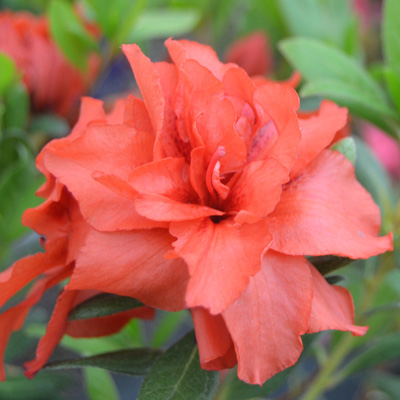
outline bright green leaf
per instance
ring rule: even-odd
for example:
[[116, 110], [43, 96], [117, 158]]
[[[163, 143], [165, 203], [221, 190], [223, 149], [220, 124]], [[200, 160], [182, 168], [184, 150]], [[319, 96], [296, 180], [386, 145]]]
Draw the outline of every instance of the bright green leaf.
[[136, 22], [134, 27], [129, 34], [130, 41], [149, 40], [149, 39], [172, 36], [177, 36], [182, 35], [192, 30], [199, 20], [200, 15], [197, 10], [150, 10], [142, 13]]
[[334, 144], [331, 148], [333, 150], [339, 151], [341, 153], [353, 164], [355, 164], [356, 160], [356, 147], [354, 139], [350, 137], [347, 137]]
[[76, 306], [69, 314], [68, 319], [70, 321], [74, 320], [87, 319], [106, 316], [129, 310], [134, 308], [143, 307], [143, 303], [130, 297], [116, 295], [112, 294], [104, 293], [91, 298]]
[[86, 368], [84, 373], [86, 389], [90, 400], [119, 400], [119, 395], [115, 384], [111, 376], [107, 371], [99, 369], [93, 368]]
[[12, 59], [6, 55], [0, 52], [0, 95], [2, 95], [7, 88], [13, 81], [16, 77], [17, 73], [16, 67]]
[[385, 58], [388, 64], [397, 74], [400, 79], [400, 7], [400, 2], [397, 0], [387, 0], [384, 2], [383, 33], [383, 46]]
[[90, 52], [98, 50], [98, 46], [96, 41], [88, 32], [81, 21], [79, 20], [74, 11], [73, 6], [65, 0], [51, 0], [49, 8], [49, 16], [51, 33], [66, 56], [71, 62], [81, 70], [85, 70], [87, 65], [87, 59]]
[[395, 105], [397, 109], [398, 113], [400, 113], [400, 74], [396, 74], [390, 67], [386, 67], [383, 71], [384, 78], [393, 102]]
[[201, 369], [195, 336], [193, 330], [169, 349], [157, 360], [142, 384], [138, 399], [143, 400], [211, 400], [217, 390], [219, 378], [219, 372], [209, 371]]
[[44, 368], [47, 369], [63, 369], [89, 367], [93, 367], [105, 369], [109, 371], [137, 376], [146, 375], [156, 360], [162, 353], [161, 350], [149, 348], [139, 348], [137, 349], [123, 350], [109, 353], [105, 353], [94, 356], [67, 360], [58, 361], [47, 364]]

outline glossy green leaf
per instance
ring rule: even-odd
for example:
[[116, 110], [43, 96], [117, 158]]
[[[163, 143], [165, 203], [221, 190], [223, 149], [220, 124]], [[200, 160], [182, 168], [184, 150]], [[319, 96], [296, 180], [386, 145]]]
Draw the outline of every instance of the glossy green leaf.
[[104, 293], [91, 298], [75, 307], [70, 313], [68, 317], [68, 321], [108, 316], [135, 308], [143, 307], [143, 303], [135, 299], [129, 297], [116, 295], [112, 294]]
[[95, 40], [88, 32], [82, 23], [76, 15], [72, 5], [65, 0], [51, 0], [49, 8], [49, 16], [51, 33], [67, 58], [77, 67], [82, 70], [85, 70], [87, 66], [87, 59], [90, 52], [98, 50], [98, 46]]
[[89, 357], [58, 361], [47, 364], [44, 368], [47, 369], [64, 369], [88, 367], [93, 367], [105, 369], [109, 371], [137, 376], [146, 375], [158, 357], [162, 354], [161, 350], [149, 348], [137, 348], [139, 349], [124, 350], [108, 353], [101, 354]]
[[323, 276], [327, 274], [343, 267], [349, 264], [355, 260], [344, 257], [340, 257], [332, 255], [327, 255], [325, 256], [311, 256], [307, 257], [308, 261], [314, 265]]
[[84, 372], [85, 384], [88, 395], [90, 400], [119, 400], [119, 396], [117, 388], [111, 376], [107, 371], [99, 369], [93, 368], [86, 368]]
[[200, 16], [197, 10], [156, 10], [158, 11], [149, 10], [142, 13], [136, 22], [135, 26], [130, 32], [129, 37], [131, 41], [147, 40], [156, 38], [182, 35], [192, 30], [199, 21]]
[[388, 361], [394, 360], [400, 357], [400, 336], [397, 332], [392, 334], [382, 336], [368, 343], [363, 351], [351, 359], [343, 368], [340, 374], [344, 376], [348, 376], [355, 373]]
[[383, 46], [385, 58], [388, 64], [397, 74], [399, 78], [400, 76], [400, 3], [398, 0], [385, 0], [384, 5], [383, 28]]
[[25, 129], [28, 121], [30, 108], [30, 102], [29, 95], [27, 91], [25, 86], [21, 83], [17, 82], [8, 88], [4, 97], [5, 110], [4, 119], [4, 123], [5, 129], [16, 128]]
[[12, 59], [5, 54], [0, 52], [0, 95], [4, 94], [4, 92], [13, 81], [16, 77], [17, 73], [16, 67]]
[[218, 372], [202, 370], [200, 366], [198, 351], [194, 332], [191, 332], [165, 352], [155, 363], [143, 382], [140, 391], [138, 400], [211, 400], [216, 392], [218, 386], [219, 376]]
[[353, 138], [349, 137], [347, 137], [334, 144], [331, 148], [333, 150], [339, 151], [341, 153], [353, 164], [355, 164], [356, 160], [356, 146]]

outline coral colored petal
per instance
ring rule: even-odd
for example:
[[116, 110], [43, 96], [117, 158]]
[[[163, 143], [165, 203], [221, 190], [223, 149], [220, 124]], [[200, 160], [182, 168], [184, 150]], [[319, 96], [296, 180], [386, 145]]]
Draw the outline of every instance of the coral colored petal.
[[225, 322], [235, 344], [238, 361], [238, 375], [240, 379], [252, 384], [262, 384], [272, 376], [295, 363], [300, 355], [303, 347], [300, 335], [307, 332], [309, 315], [311, 310], [312, 292], [311, 274], [306, 260], [302, 257], [292, 257], [269, 251], [263, 258], [261, 271], [250, 279], [250, 284], [246, 290], [223, 314]]
[[75, 141], [56, 151], [48, 151], [45, 155], [45, 165], [61, 182], [67, 186], [79, 203], [82, 214], [93, 226], [100, 230], [109, 230], [153, 227], [155, 224], [138, 215], [132, 200], [118, 195], [94, 179], [99, 173], [116, 176], [125, 179], [134, 168], [151, 160], [152, 156], [153, 137], [151, 133], [137, 132], [131, 127], [122, 126], [93, 126], [86, 130], [85, 134]]
[[346, 108], [341, 108], [329, 101], [323, 101], [320, 108], [316, 114], [308, 118], [299, 118], [299, 122], [302, 136], [299, 147], [299, 152], [295, 163], [291, 171], [291, 177], [293, 177], [307, 165], [324, 149], [329, 146], [332, 141], [335, 137], [336, 133], [342, 129], [346, 125], [348, 112]]
[[393, 248], [391, 235], [377, 237], [380, 227], [380, 214], [378, 206], [374, 203], [372, 198], [356, 180], [353, 166], [342, 154], [325, 149], [321, 154], [289, 183], [282, 193], [281, 199], [272, 214], [268, 215], [268, 226], [274, 238], [272, 248], [283, 253], [294, 255], [320, 255], [333, 254], [353, 258], [368, 258]]
[[285, 167], [291, 169], [295, 161], [301, 136], [296, 112], [299, 106], [299, 99], [295, 90], [286, 85], [273, 83], [270, 83], [256, 89], [255, 96], [255, 101], [263, 110], [265, 115], [263, 119], [263, 124], [267, 124], [271, 119], [274, 123], [278, 136], [276, 141], [266, 155], [261, 152], [259, 156], [252, 155], [253, 160], [266, 158], [266, 156], [273, 157]]
[[233, 368], [237, 362], [233, 343], [224, 321], [221, 315], [212, 316], [208, 311], [203, 308], [193, 308], [191, 310], [197, 342], [199, 349], [200, 363], [202, 368], [208, 370], [220, 370], [228, 368]]
[[269, 158], [262, 161], [255, 161], [245, 166], [239, 179], [232, 188], [227, 207], [228, 211], [237, 211], [244, 210], [259, 216], [264, 216], [271, 212], [279, 200], [282, 190], [282, 185], [289, 180], [288, 170], [274, 159]]
[[[164, 255], [172, 248], [173, 237], [165, 229], [155, 229], [151, 230], [138, 230], [126, 232], [102, 233], [93, 230], [90, 234], [77, 261], [75, 270], [67, 289], [92, 289], [136, 298], [147, 305], [171, 311], [176, 311], [184, 308], [184, 295], [188, 278], [187, 267], [181, 259], [165, 259]], [[99, 249], [107, 249], [106, 253], [99, 251]]]
[[132, 126], [138, 131], [153, 132], [153, 128], [151, 122], [146, 106], [143, 100], [137, 98], [131, 95], [127, 98], [124, 115], [124, 124]]
[[40, 339], [36, 352], [36, 358], [24, 364], [25, 372], [26, 377], [31, 378], [43, 367], [58, 344], [64, 334], [67, 322], [68, 315], [73, 305], [77, 292], [75, 291], [63, 291], [59, 296], [57, 300], [56, 305], [50, 320], [47, 326], [45, 335]]
[[178, 239], [173, 245], [176, 251], [188, 264], [190, 279], [186, 295], [186, 300], [188, 307], [194, 307], [201, 306], [206, 308], [213, 314], [218, 314], [236, 300], [247, 286], [250, 278], [258, 272], [261, 266], [261, 257], [270, 245], [271, 237], [267, 229], [267, 225], [262, 221], [252, 224], [237, 225], [231, 220], [226, 220], [216, 224], [206, 217], [206, 219], [176, 223], [171, 223], [170, 233]]
[[351, 295], [348, 290], [340, 286], [334, 286], [330, 285], [313, 265], [309, 264], [313, 281], [313, 296], [312, 307], [310, 317], [308, 333], [312, 333], [331, 329], [345, 331], [350, 331], [353, 335], [362, 336], [367, 332], [368, 327], [354, 326], [354, 307]]

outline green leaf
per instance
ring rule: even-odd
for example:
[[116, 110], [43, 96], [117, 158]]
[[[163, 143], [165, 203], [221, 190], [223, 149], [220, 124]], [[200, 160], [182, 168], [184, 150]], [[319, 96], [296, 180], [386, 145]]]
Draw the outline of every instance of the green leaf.
[[202, 370], [200, 364], [197, 345], [193, 330], [169, 349], [157, 360], [142, 384], [138, 399], [143, 400], [211, 400], [216, 392], [218, 386], [219, 376], [218, 372]]
[[393, 102], [395, 105], [397, 109], [398, 113], [400, 113], [400, 73], [399, 75], [394, 72], [394, 70], [389, 67], [386, 67], [383, 71], [383, 75], [390, 94]]
[[307, 257], [308, 261], [312, 263], [317, 270], [323, 275], [327, 274], [343, 267], [349, 264], [355, 260], [344, 257], [340, 257], [332, 255], [327, 255], [325, 256], [311, 256]]
[[400, 2], [397, 0], [386, 0], [384, 4], [383, 31], [383, 47], [385, 58], [390, 67], [396, 72], [400, 79], [400, 7]]
[[142, 13], [129, 35], [130, 41], [136, 41], [147, 40], [155, 38], [160, 38], [171, 36], [178, 36], [187, 33], [193, 29], [199, 20], [200, 16], [197, 10], [150, 10]]
[[152, 346], [157, 347], [164, 345], [165, 343], [172, 335], [177, 329], [188, 314], [186, 311], [181, 311], [179, 312], [164, 312], [161, 320], [157, 327], [156, 332], [155, 332], [151, 342]]
[[27, 91], [25, 86], [21, 83], [18, 82], [11, 86], [10, 86], [6, 92], [4, 101], [5, 105], [4, 124], [6, 129], [13, 128], [17, 128], [24, 129], [26, 128], [29, 115], [30, 105], [29, 95]]
[[376, 373], [376, 371], [371, 377], [372, 382], [382, 391], [391, 397], [392, 400], [397, 400], [400, 392], [400, 379], [398, 375], [394, 375], [387, 373], [388, 374], [382, 373]]
[[367, 316], [368, 316], [385, 311], [389, 311], [392, 312], [397, 310], [398, 312], [400, 309], [400, 301], [396, 301], [394, 302], [388, 303], [372, 309], [368, 310], [365, 314]]
[[40, 133], [44, 133], [47, 137], [54, 138], [58, 138], [66, 136], [69, 132], [70, 128], [67, 121], [63, 118], [56, 115], [50, 114], [48, 115], [40, 115], [35, 117], [30, 124], [29, 128], [30, 132]]
[[75, 307], [69, 314], [68, 319], [70, 321], [74, 320], [87, 319], [106, 316], [130, 310], [134, 308], [143, 307], [144, 305], [139, 301], [130, 297], [116, 295], [112, 294], [104, 293], [91, 298]]
[[329, 276], [326, 276], [325, 278], [328, 283], [332, 285], [334, 285], [345, 280], [346, 278], [344, 276], [340, 275], [333, 275]]
[[400, 355], [400, 336], [397, 332], [392, 334], [383, 336], [369, 342], [367, 347], [362, 352], [351, 359], [343, 368], [340, 375], [347, 376], [388, 361], [397, 359]]
[[105, 369], [109, 371], [137, 376], [143, 375], [147, 374], [157, 358], [162, 354], [161, 350], [149, 348], [137, 348], [139, 349], [124, 350], [101, 354], [95, 356], [52, 362], [46, 365], [44, 368], [53, 370], [88, 367], [95, 367]]
[[119, 400], [119, 395], [115, 384], [111, 376], [107, 371], [99, 369], [91, 368], [86, 368], [84, 373], [87, 392], [90, 400]]
[[12, 59], [5, 54], [4, 54], [0, 52], [0, 95], [4, 94], [5, 91], [8, 87], [14, 80], [17, 74], [16, 66], [15, 65]]
[[341, 153], [353, 164], [355, 164], [356, 160], [356, 146], [353, 138], [349, 137], [347, 137], [334, 144], [331, 148], [333, 150], [339, 151]]
[[96, 41], [88, 32], [81, 21], [79, 20], [74, 11], [73, 5], [68, 3], [66, 0], [51, 0], [49, 8], [49, 17], [51, 33], [65, 55], [75, 66], [82, 70], [86, 70], [88, 54], [92, 51], [98, 51], [98, 46]]

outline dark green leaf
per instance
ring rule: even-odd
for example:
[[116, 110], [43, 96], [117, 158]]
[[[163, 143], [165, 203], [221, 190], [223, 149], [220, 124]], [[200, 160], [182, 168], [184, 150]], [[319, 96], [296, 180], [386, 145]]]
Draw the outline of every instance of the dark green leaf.
[[381, 373], [375, 373], [371, 377], [372, 382], [382, 391], [391, 397], [392, 400], [398, 400], [400, 391], [400, 378], [398, 375]]
[[219, 378], [219, 373], [211, 371], [202, 370], [200, 366], [197, 344], [196, 343], [194, 332], [191, 332], [169, 349], [157, 360], [142, 384], [138, 399], [143, 400], [211, 400], [217, 390]]
[[0, 77], [0, 94], [1, 96], [4, 92], [13, 81], [15, 78], [17, 73], [15, 64], [14, 63], [12, 59], [6, 55], [0, 52], [0, 72], [1, 70]]
[[345, 277], [341, 275], [333, 275], [331, 276], [326, 276], [325, 278], [328, 283], [332, 285], [336, 284], [345, 280]]
[[68, 321], [83, 319], [87, 319], [111, 315], [139, 307], [143, 307], [143, 303], [133, 298], [123, 296], [119, 296], [112, 294], [104, 293], [89, 299], [75, 307], [70, 313], [68, 317]]
[[367, 311], [364, 315], [368, 316], [385, 311], [390, 311], [390, 312], [398, 310], [396, 311], [399, 311], [400, 309], [400, 301], [395, 301], [397, 302], [393, 302], [379, 306]]
[[341, 371], [341, 375], [348, 376], [355, 373], [377, 365], [384, 362], [398, 359], [400, 356], [400, 336], [397, 332], [393, 334], [382, 336], [368, 343], [367, 347], [359, 354], [352, 358], [350, 362], [345, 365]]
[[74, 11], [73, 6], [65, 0], [51, 0], [49, 8], [49, 16], [51, 32], [56, 41], [68, 59], [81, 70], [85, 70], [87, 65], [87, 59], [90, 52], [98, 50], [98, 46], [95, 40], [88, 32], [81, 21], [79, 20]]
[[124, 350], [102, 354], [94, 356], [68, 360], [58, 361], [47, 364], [44, 368], [47, 369], [63, 369], [89, 367], [95, 367], [105, 369], [114, 372], [137, 376], [146, 375], [157, 358], [162, 354], [161, 350], [149, 348], [150, 349], [139, 348], [138, 349]]
[[18, 82], [8, 88], [4, 99], [5, 105], [4, 124], [6, 129], [12, 128], [16, 128], [25, 129], [26, 127], [29, 115], [30, 102], [28, 93], [24, 85]]
[[384, 2], [383, 33], [383, 47], [386, 61], [389, 65], [397, 74], [399, 78], [400, 76], [400, 3], [398, 0], [387, 0]]
[[313, 256], [307, 257], [309, 262], [311, 262], [318, 270], [323, 276], [327, 274], [343, 267], [349, 264], [355, 260], [344, 257], [340, 257], [332, 255], [327, 255], [325, 256]]
[[32, 132], [44, 133], [47, 137], [54, 138], [58, 138], [66, 136], [69, 132], [70, 128], [66, 120], [64, 118], [54, 115], [51, 114], [47, 115], [41, 115], [34, 118], [29, 126], [29, 130]]
[[117, 388], [110, 374], [106, 371], [97, 369], [88, 368], [84, 370], [85, 383], [86, 389], [90, 400], [119, 400], [119, 396]]
[[339, 151], [341, 153], [353, 164], [355, 164], [356, 160], [356, 146], [353, 138], [349, 137], [347, 137], [334, 144], [331, 148], [333, 150]]

